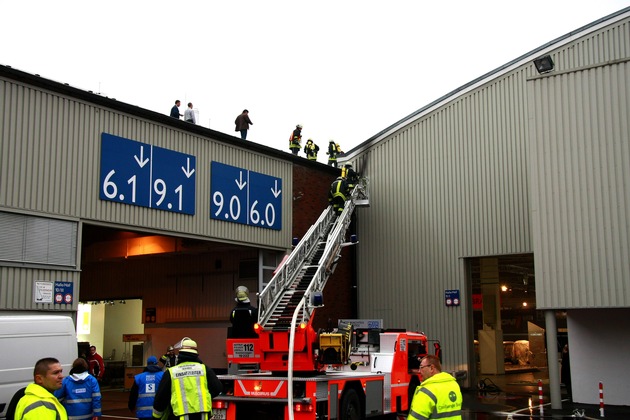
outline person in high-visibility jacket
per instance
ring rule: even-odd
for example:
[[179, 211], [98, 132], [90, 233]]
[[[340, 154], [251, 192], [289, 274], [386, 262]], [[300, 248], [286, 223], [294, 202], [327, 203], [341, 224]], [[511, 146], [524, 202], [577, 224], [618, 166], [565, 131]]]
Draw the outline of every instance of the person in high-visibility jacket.
[[454, 377], [446, 372], [442, 372], [441, 364], [439, 358], [434, 355], [428, 355], [423, 358], [419, 367], [423, 382], [416, 388], [412, 402], [408, 418], [411, 419], [427, 419], [458, 420], [462, 419], [461, 413], [463, 399], [460, 388]]
[[342, 213], [347, 199], [348, 189], [348, 185], [345, 178], [340, 176], [341, 177], [336, 178], [331, 185], [329, 192], [329, 203], [333, 205], [334, 211], [338, 214]]
[[302, 128], [303, 128], [301, 124], [297, 124], [295, 129], [292, 133], [290, 138], [289, 141], [289, 149], [291, 150], [292, 154], [297, 156], [301, 147], [301, 137], [302, 139], [301, 132]]
[[308, 160], [316, 161], [317, 159], [317, 155], [319, 150], [319, 146], [315, 144], [313, 140], [312, 139], [308, 139], [306, 145], [305, 143], [304, 152]]
[[359, 181], [359, 176], [350, 163], [346, 163], [342, 169], [342, 173], [341, 176], [343, 177], [347, 180], [348, 186], [349, 191], [351, 191]]
[[169, 419], [207, 420], [212, 417], [212, 398], [217, 396], [222, 390], [222, 385], [213, 370], [202, 362], [198, 357], [197, 342], [185, 336], [179, 343], [174, 346], [179, 352], [177, 365], [168, 369], [164, 374], [158, 388], [153, 405], [153, 418], [162, 418], [170, 409]]
[[325, 153], [329, 155], [328, 160], [328, 165], [330, 166], [337, 167], [337, 156], [341, 153], [343, 153], [339, 144], [336, 144], [334, 140], [331, 139], [329, 142], [328, 152]]
[[25, 390], [25, 394], [19, 401], [16, 408], [14, 418], [17, 420], [69, 420], [65, 409], [58, 399], [53, 395], [54, 391], [62, 387], [63, 379], [63, 372], [62, 367], [58, 359], [54, 358], [44, 358], [37, 361], [34, 370], [34, 383], [28, 385]]

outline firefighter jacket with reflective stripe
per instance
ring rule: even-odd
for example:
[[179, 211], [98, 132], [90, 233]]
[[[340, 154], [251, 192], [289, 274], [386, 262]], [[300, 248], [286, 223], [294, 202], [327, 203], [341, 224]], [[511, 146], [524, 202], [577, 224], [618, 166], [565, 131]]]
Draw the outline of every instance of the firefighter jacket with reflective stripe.
[[344, 178], [338, 178], [331, 184], [331, 188], [329, 194], [329, 201], [331, 201], [335, 198], [338, 197], [346, 201], [346, 195], [348, 192], [348, 185]]
[[131, 391], [137, 391], [135, 406], [136, 417], [141, 418], [152, 418], [153, 404], [157, 389], [164, 373], [157, 365], [148, 365], [144, 372], [142, 372], [134, 377], [134, 386]]
[[292, 134], [289, 141], [289, 148], [292, 149], [296, 148], [299, 149], [301, 148], [301, 130], [297, 129], [295, 129]]
[[193, 362], [184, 362], [168, 370], [171, 377], [171, 403], [173, 414], [177, 417], [193, 413], [211, 413], [211, 396], [208, 387], [207, 374], [205, 365]]
[[459, 386], [453, 376], [445, 372], [441, 372], [423, 381], [419, 387], [417, 387], [412, 401], [411, 408], [408, 419], [434, 419], [461, 420], [462, 396]]
[[101, 397], [100, 388], [97, 379], [86, 372], [75, 373], [64, 378], [62, 387], [53, 393], [60, 401], [66, 410], [69, 420], [80, 420], [91, 419], [96, 416], [101, 417]]
[[17, 420], [69, 420], [66, 411], [57, 398], [40, 385], [34, 383], [27, 386], [25, 390], [25, 394], [18, 403], [14, 418]]
[[317, 160], [317, 155], [319, 150], [319, 146], [315, 145], [313, 141], [309, 140], [306, 144], [304, 148], [304, 152], [306, 155], [308, 160]]

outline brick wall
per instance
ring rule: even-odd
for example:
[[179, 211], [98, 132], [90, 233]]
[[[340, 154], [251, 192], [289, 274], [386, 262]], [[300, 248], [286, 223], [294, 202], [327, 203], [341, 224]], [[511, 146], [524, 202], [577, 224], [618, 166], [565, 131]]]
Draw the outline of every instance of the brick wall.
[[[306, 162], [302, 165], [295, 163], [293, 171], [293, 237], [301, 238], [328, 205], [328, 192], [332, 183], [339, 174], [339, 170], [318, 164]], [[329, 318], [336, 327], [338, 319], [349, 318], [356, 318], [354, 295], [354, 254], [353, 247], [347, 247], [342, 250], [342, 256], [333, 275], [329, 278], [323, 293], [324, 307], [317, 309], [313, 322], [315, 328], [326, 328]]]

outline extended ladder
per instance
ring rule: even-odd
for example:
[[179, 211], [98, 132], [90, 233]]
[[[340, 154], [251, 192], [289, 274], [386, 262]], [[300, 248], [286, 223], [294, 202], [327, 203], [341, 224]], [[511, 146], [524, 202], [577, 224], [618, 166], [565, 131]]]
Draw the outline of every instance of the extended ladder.
[[[265, 330], [286, 331], [290, 329], [291, 319], [300, 301], [305, 297], [309, 303], [313, 297], [322, 292], [330, 275], [334, 272], [342, 247], [346, 245], [345, 236], [351, 220], [351, 216], [356, 206], [369, 206], [368, 187], [367, 178], [362, 178], [352, 191], [349, 198], [346, 202], [342, 213], [338, 216], [331, 206], [324, 210], [315, 224], [313, 224], [292, 252], [277, 269], [275, 275], [259, 295], [259, 317], [258, 322]], [[302, 309], [301, 322], [309, 322], [315, 308], [313, 305], [304, 305]]]

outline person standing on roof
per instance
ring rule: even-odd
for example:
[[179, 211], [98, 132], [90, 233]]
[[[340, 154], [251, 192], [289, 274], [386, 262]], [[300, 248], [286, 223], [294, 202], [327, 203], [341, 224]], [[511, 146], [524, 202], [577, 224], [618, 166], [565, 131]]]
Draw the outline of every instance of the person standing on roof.
[[193, 105], [190, 101], [188, 105], [188, 107], [185, 111], [184, 118], [186, 122], [190, 122], [191, 123], [196, 124], [196, 120], [195, 113], [193, 109]]
[[333, 207], [333, 209], [337, 215], [342, 213], [345, 206], [345, 202], [347, 199], [348, 189], [348, 185], [344, 177], [340, 176], [341, 177], [336, 178], [331, 185], [329, 192], [329, 202]]
[[236, 117], [235, 122], [235, 131], [240, 132], [241, 136], [241, 139], [246, 140], [248, 130], [250, 125], [254, 125], [253, 124], [248, 115], [248, 110], [244, 109], [241, 114]]
[[317, 155], [319, 150], [319, 146], [318, 146], [314, 143], [312, 139], [309, 138], [306, 143], [304, 147], [304, 153], [305, 153], [308, 160], [315, 161], [317, 160]]
[[101, 417], [101, 394], [99, 384], [95, 377], [89, 374], [87, 362], [82, 358], [78, 358], [74, 360], [69, 376], [63, 379], [62, 387], [54, 392], [55, 397], [60, 401], [66, 410], [70, 419], [97, 419]]
[[143, 372], [135, 376], [133, 384], [129, 395], [128, 408], [134, 413], [138, 419], [147, 418], [152, 418], [152, 410], [156, 392], [164, 373], [161, 368], [157, 365], [157, 359], [154, 355], [147, 358], [147, 365]]
[[446, 372], [442, 372], [442, 368], [439, 358], [434, 355], [428, 355], [423, 358], [419, 368], [424, 382], [416, 388], [409, 413], [409, 418], [418, 419], [462, 420], [462, 405], [463, 400], [460, 388], [454, 377]]
[[213, 370], [202, 362], [198, 356], [197, 343], [188, 337], [184, 337], [174, 348], [179, 349], [178, 360], [178, 365], [170, 368], [165, 372], [158, 387], [153, 406], [153, 418], [161, 418], [170, 407], [171, 414], [168, 419], [178, 419], [183, 418], [190, 420], [209, 419], [212, 415], [212, 398], [216, 397], [222, 390], [222, 385]]
[[298, 124], [292, 134], [289, 141], [289, 147], [293, 155], [297, 156], [301, 147], [301, 132], [302, 128], [303, 128], [301, 124]]
[[340, 153], [344, 153], [341, 150], [340, 145], [335, 143], [335, 141], [331, 139], [329, 142], [328, 152], [325, 154], [329, 155], [328, 160], [328, 165], [336, 168], [337, 166], [337, 157]]
[[180, 113], [179, 108], [179, 107], [181, 104], [180, 100], [176, 100], [175, 103], [175, 105], [171, 108], [170, 115], [172, 117], [178, 119], [182, 116], [184, 116]]
[[249, 291], [247, 287], [243, 286], [239, 286], [236, 290], [236, 295], [235, 300], [237, 303], [236, 307], [231, 311], [230, 319], [232, 326], [228, 334], [228, 338], [254, 338], [258, 337], [254, 329], [254, 326], [257, 321], [258, 315], [258, 310], [250, 304]]

